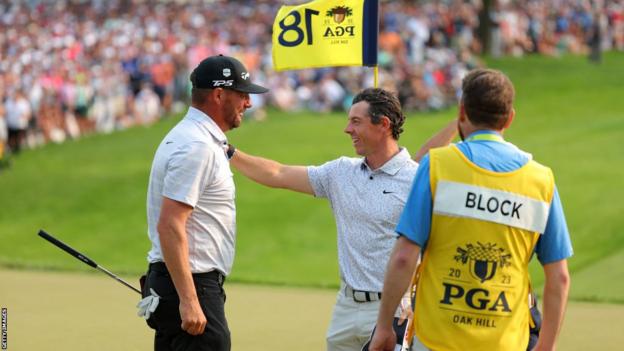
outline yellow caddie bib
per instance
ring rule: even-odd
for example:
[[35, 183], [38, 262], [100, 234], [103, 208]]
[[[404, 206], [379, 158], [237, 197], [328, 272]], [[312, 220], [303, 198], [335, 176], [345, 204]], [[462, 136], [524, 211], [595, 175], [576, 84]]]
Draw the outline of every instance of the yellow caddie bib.
[[544, 232], [554, 189], [554, 179], [550, 169], [531, 160], [526, 165], [512, 172], [499, 173], [480, 168], [465, 157], [455, 145], [430, 150], [430, 179], [433, 207], [430, 237], [424, 250], [416, 296], [415, 313], [415, 332], [420, 341], [430, 350], [526, 350], [529, 336], [529, 308], [528, 304], [529, 284], [528, 264], [540, 234]]

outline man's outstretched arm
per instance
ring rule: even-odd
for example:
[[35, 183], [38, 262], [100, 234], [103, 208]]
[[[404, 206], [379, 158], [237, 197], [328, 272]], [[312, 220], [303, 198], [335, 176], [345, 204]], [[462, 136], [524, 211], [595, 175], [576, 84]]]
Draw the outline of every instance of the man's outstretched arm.
[[424, 144], [421, 147], [418, 151], [414, 156], [413, 159], [418, 162], [433, 148], [445, 146], [451, 143], [452, 140], [456, 137], [457, 133], [457, 119], [453, 119], [443, 128], [437, 133], [433, 136]]
[[314, 195], [314, 191], [308, 177], [307, 167], [303, 166], [298, 166], [284, 165], [278, 162], [260, 157], [249, 155], [237, 149], [230, 161], [232, 165], [245, 176], [258, 183], [269, 187], [278, 188], [282, 188], [309, 194]]

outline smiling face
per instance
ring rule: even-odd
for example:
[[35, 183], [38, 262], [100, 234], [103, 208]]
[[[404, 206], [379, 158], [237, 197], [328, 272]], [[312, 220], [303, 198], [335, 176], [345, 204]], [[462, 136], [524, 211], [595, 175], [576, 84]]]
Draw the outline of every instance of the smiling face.
[[388, 131], [386, 126], [384, 129], [384, 123], [373, 124], [369, 114], [369, 103], [365, 101], [360, 101], [353, 105], [349, 111], [348, 122], [344, 132], [350, 135], [356, 152], [358, 155], [366, 157], [373, 153], [383, 144], [384, 140], [388, 138]]
[[223, 89], [224, 97], [224, 102], [222, 107], [224, 124], [225, 123], [228, 131], [238, 127], [241, 123], [245, 110], [252, 106], [249, 95], [250, 94], [228, 89]]

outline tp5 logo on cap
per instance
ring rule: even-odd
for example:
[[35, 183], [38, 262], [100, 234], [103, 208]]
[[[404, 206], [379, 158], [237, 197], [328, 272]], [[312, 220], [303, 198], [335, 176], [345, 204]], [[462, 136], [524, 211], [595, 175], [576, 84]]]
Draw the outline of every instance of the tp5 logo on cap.
[[222, 86], [229, 87], [233, 85], [233, 80], [213, 80], [213, 87], [217, 87]]

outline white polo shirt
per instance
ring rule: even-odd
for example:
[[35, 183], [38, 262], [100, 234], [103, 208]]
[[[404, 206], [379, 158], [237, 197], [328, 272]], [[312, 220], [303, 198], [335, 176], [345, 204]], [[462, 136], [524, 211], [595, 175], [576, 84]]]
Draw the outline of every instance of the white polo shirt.
[[308, 167], [308, 176], [316, 197], [328, 198], [334, 215], [337, 228], [337, 236], [338, 256], [341, 279], [353, 289], [374, 292], [382, 292], [385, 269], [397, 236], [395, 229], [407, 199], [418, 165], [410, 156], [406, 148], [401, 148], [400, 152], [378, 169], [373, 171], [368, 167], [363, 158], [354, 158], [342, 157], [317, 167]]
[[190, 265], [192, 273], [208, 272], [216, 269], [226, 275], [230, 274], [234, 256], [236, 224], [235, 223], [235, 188], [232, 174], [225, 152], [227, 145], [226, 136], [211, 118], [196, 108], [190, 107], [186, 115], [166, 136], [157, 149], [152, 166], [149, 183], [147, 201], [148, 233], [152, 246], [147, 258], [150, 263], [164, 261], [157, 229], [162, 203], [162, 196], [190, 205], [193, 209], [186, 226]]

